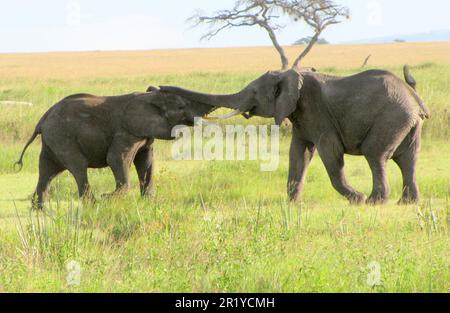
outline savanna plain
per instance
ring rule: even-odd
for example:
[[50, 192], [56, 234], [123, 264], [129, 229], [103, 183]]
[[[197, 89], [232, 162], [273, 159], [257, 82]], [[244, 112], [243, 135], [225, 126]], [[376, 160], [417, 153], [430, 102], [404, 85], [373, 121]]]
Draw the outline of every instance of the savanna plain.
[[[372, 54], [367, 68], [385, 68], [402, 77], [401, 67], [408, 62], [418, 83], [418, 92], [431, 111], [433, 117], [425, 122], [418, 176], [422, 199], [419, 205], [396, 205], [401, 193], [401, 173], [393, 162], [388, 163], [391, 198], [388, 204], [380, 206], [350, 205], [333, 190], [319, 157], [315, 158], [309, 171], [302, 201], [296, 204], [287, 203], [286, 187], [290, 130], [286, 125], [281, 129], [280, 166], [276, 172], [260, 172], [259, 161], [173, 161], [171, 155], [171, 142], [158, 141], [155, 145], [156, 172], [155, 177], [156, 195], [150, 199], [140, 199], [136, 174], [132, 174], [132, 187], [129, 195], [103, 200], [99, 195], [112, 191], [115, 182], [109, 169], [89, 171], [90, 181], [98, 201], [91, 204], [78, 201], [75, 180], [66, 172], [53, 181], [45, 212], [31, 212], [29, 202], [37, 181], [40, 139], [33, 144], [26, 155], [24, 169], [16, 174], [13, 166], [40, 117], [48, 108], [65, 96], [81, 92], [103, 95], [116, 95], [146, 90], [149, 85], [176, 85], [205, 92], [224, 93], [237, 91], [264, 72], [278, 67], [278, 58], [271, 47], [121, 52], [46, 53], [36, 54], [0, 54], [0, 101], [10, 100], [32, 102], [33, 106], [0, 104], [0, 292], [449, 292], [449, 240], [448, 236], [450, 183], [450, 43], [403, 43], [388, 45], [327, 45], [315, 47], [302, 65], [315, 67], [321, 72], [345, 76], [358, 72], [366, 56]], [[363, 157], [346, 157], [346, 172], [352, 186], [367, 194], [371, 191], [371, 173]], [[273, 120], [263, 119], [246, 120], [238, 117], [222, 124], [271, 124]], [[287, 47], [288, 53], [293, 57], [301, 47]], [[70, 279], [74, 269], [80, 273], [76, 282]]]

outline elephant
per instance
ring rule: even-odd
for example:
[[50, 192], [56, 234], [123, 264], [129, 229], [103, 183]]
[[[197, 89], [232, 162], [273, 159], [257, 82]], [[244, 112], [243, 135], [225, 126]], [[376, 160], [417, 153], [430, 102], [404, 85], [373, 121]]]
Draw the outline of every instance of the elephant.
[[[289, 178], [287, 186], [289, 199], [293, 201], [299, 200], [304, 186], [307, 169], [316, 151], [322, 160], [334, 188], [352, 203], [382, 204], [388, 200], [389, 192], [385, 168], [388, 160], [393, 159], [401, 169], [403, 181], [403, 192], [399, 203], [417, 203], [420, 197], [416, 176], [416, 165], [419, 153], [423, 121], [430, 117], [430, 112], [415, 90], [416, 83], [408, 67], [404, 66], [405, 82], [390, 72], [382, 70], [370, 70], [346, 77], [332, 76], [313, 71], [304, 71], [294, 68], [284, 71], [270, 71], [254, 81], [241, 91], [235, 94], [221, 95], [206, 94], [172, 86], [161, 86], [161, 90], [192, 100], [237, 110], [229, 116], [245, 113], [249, 116], [257, 116], [275, 119], [276, 124], [280, 125], [287, 117], [292, 124], [292, 140], [290, 150]], [[373, 189], [371, 195], [366, 199], [365, 195], [352, 188], [347, 181], [344, 172], [344, 154], [365, 156], [373, 175]]]
[[112, 195], [124, 193], [129, 189], [129, 172], [132, 161], [136, 168], [139, 179], [141, 196], [152, 196], [153, 188], [152, 181], [154, 166], [152, 145], [155, 139], [168, 140], [174, 139], [171, 133], [174, 126], [180, 125], [193, 126], [195, 118], [211, 113], [215, 108], [203, 103], [186, 99], [180, 96], [162, 92], [154, 87], [149, 87], [146, 93], [134, 93], [126, 95], [104, 97], [87, 94], [76, 94], [65, 98], [50, 108], [42, 117], [38, 123], [32, 136], [25, 146], [17, 164], [20, 172], [23, 166], [23, 158], [27, 149], [39, 134], [42, 138], [42, 146], [39, 159], [39, 178], [32, 202], [32, 209], [42, 209], [46, 192], [52, 179], [64, 170], [68, 170], [75, 178], [78, 187], [79, 197], [94, 200], [88, 180], [87, 168], [111, 168], [115, 178], [116, 188]]

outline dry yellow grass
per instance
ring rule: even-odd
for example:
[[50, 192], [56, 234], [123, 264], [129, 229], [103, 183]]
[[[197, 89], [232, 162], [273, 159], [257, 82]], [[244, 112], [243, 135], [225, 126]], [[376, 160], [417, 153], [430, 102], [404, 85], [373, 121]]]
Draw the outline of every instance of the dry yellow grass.
[[[273, 47], [250, 47], [246, 48], [196, 49], [183, 49], [144, 51], [81, 52], [18, 54], [0, 54], [0, 79], [23, 78], [68, 78], [73, 79], [87, 77], [162, 74], [194, 72], [234, 72], [263, 71], [279, 68], [279, 59]], [[303, 66], [351, 68], [360, 67], [367, 55], [372, 54], [369, 65], [382, 67], [400, 65], [407, 63], [414, 65], [426, 62], [435, 62], [441, 64], [450, 64], [450, 41], [441, 43], [413, 43], [370, 45], [328, 45], [316, 46], [304, 62]], [[298, 54], [302, 47], [286, 47], [287, 52], [291, 59]]]

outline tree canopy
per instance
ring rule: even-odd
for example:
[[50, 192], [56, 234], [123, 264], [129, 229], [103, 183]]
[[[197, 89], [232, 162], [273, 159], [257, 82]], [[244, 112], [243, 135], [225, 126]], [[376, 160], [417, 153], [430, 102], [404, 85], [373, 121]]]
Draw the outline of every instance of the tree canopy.
[[205, 23], [208, 27], [208, 31], [200, 38], [210, 40], [221, 32], [227, 29], [237, 27], [258, 27], [264, 30], [268, 35], [273, 45], [280, 56], [281, 64], [282, 69], [287, 69], [289, 65], [289, 60], [284, 50], [277, 37], [277, 32], [287, 26], [282, 23], [281, 17], [287, 16], [291, 22], [303, 22], [311, 28], [314, 33], [304, 50], [299, 55], [294, 62], [293, 67], [299, 66], [301, 60], [307, 55], [326, 28], [332, 25], [340, 23], [345, 18], [349, 18], [349, 10], [346, 8], [335, 3], [331, 0], [236, 0], [233, 8], [220, 10], [210, 15], [205, 15], [198, 11], [189, 19], [195, 27]]

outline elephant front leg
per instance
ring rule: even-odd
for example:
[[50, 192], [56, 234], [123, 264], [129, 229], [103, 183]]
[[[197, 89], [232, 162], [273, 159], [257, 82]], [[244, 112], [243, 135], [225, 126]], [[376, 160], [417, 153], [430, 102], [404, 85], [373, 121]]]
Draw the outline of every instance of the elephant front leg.
[[107, 162], [111, 169], [113, 173], [116, 183], [116, 188], [114, 192], [110, 194], [102, 195], [107, 197], [124, 194], [128, 192], [130, 186], [129, 175], [129, 171], [136, 152], [132, 152], [138, 150], [135, 148], [136, 144], [126, 137], [122, 138], [118, 137], [120, 138], [116, 138], [108, 153]]
[[344, 172], [344, 156], [342, 152], [338, 152], [343, 149], [340, 149], [332, 144], [327, 146], [321, 145], [318, 150], [321, 158], [325, 166], [333, 186], [338, 192], [349, 200], [353, 204], [359, 204], [364, 203], [366, 198], [364, 194], [356, 191], [348, 184]]
[[141, 197], [149, 197], [153, 195], [153, 173], [154, 169], [153, 160], [153, 148], [151, 144], [142, 148], [137, 154], [134, 160], [134, 162], [139, 179], [140, 185]]
[[128, 192], [130, 184], [129, 181], [129, 167], [123, 159], [119, 157], [112, 157], [108, 159], [108, 163], [113, 173], [116, 183], [116, 187], [115, 191], [109, 194], [104, 194], [103, 197], [109, 197], [118, 195], [122, 195]]
[[294, 131], [290, 151], [290, 158], [289, 173], [288, 184], [287, 186], [289, 199], [292, 201], [297, 201], [303, 189], [306, 175], [308, 167], [314, 155], [315, 149], [314, 145], [310, 143], [307, 143], [299, 139], [297, 134]]

